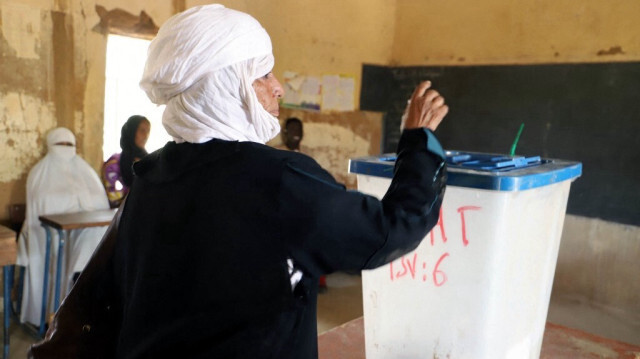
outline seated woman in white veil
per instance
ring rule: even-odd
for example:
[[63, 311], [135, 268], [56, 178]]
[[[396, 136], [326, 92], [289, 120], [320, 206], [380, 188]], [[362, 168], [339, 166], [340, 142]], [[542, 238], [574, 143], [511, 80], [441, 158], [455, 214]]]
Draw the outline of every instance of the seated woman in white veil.
[[[26, 267], [23, 290], [21, 318], [21, 322], [40, 323], [42, 302], [46, 240], [46, 235], [38, 216], [103, 209], [108, 209], [109, 205], [105, 191], [96, 172], [81, 157], [76, 154], [75, 137], [70, 130], [61, 127], [50, 131], [47, 137], [48, 154], [31, 169], [27, 181], [27, 201], [25, 222], [19, 238], [18, 265]], [[68, 248], [65, 252], [68, 256], [63, 264], [69, 270], [62, 278], [61, 292], [63, 297], [71, 287], [73, 274], [82, 270], [95, 250], [107, 227], [99, 227], [71, 231], [67, 244]], [[56, 266], [50, 265], [48, 312], [53, 312], [53, 288], [55, 273], [52, 269]], [[52, 231], [51, 263], [56, 263], [58, 242], [57, 231]]]

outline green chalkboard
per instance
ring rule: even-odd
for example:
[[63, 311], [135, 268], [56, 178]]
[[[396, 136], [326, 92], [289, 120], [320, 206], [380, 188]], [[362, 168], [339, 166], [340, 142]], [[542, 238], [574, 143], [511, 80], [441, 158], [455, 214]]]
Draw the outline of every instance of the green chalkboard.
[[622, 63], [536, 65], [392, 67], [364, 65], [362, 75], [361, 110], [384, 111], [383, 152], [394, 152], [399, 138], [400, 116], [414, 88], [420, 81], [429, 79], [445, 98], [450, 107], [450, 113], [436, 133], [446, 149], [500, 153], [508, 153], [521, 123], [526, 124], [515, 154], [579, 161], [583, 163], [583, 175], [572, 186], [568, 209], [569, 213], [640, 226], [640, 62]]

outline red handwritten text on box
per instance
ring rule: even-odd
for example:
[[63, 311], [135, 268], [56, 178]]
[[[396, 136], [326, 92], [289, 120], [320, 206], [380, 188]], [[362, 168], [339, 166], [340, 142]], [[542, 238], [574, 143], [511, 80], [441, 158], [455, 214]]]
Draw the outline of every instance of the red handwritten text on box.
[[[439, 287], [443, 285], [447, 282], [448, 278], [444, 268], [450, 253], [446, 252], [442, 253], [434, 264], [430, 265], [425, 261], [421, 261], [417, 252], [407, 256], [403, 256], [395, 261], [389, 264], [391, 281], [407, 278], [413, 280], [422, 280], [423, 282], [432, 281], [435, 286]], [[465, 212], [482, 210], [480, 206], [461, 206], [456, 210], [460, 217], [461, 235], [461, 239], [463, 247], [467, 247], [470, 243], [469, 239], [473, 237], [468, 233], [466, 223]], [[438, 222], [430, 232], [430, 243], [433, 248], [436, 242], [436, 231], [440, 232], [440, 238], [443, 244], [447, 243], [447, 237], [443, 217], [444, 219], [442, 208], [441, 210]]]

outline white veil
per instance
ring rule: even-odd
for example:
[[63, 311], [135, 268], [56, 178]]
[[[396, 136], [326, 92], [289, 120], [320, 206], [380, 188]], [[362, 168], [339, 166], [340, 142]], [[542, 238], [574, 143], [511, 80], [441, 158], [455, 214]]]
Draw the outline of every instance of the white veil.
[[[26, 266], [21, 316], [21, 321], [39, 324], [41, 310], [45, 252], [45, 231], [37, 217], [44, 215], [75, 212], [88, 210], [107, 209], [109, 206], [105, 191], [95, 171], [80, 157], [76, 155], [75, 138], [72, 132], [65, 128], [51, 130], [47, 137], [48, 154], [34, 166], [28, 175], [27, 188], [26, 218], [18, 241], [18, 258], [17, 265]], [[70, 271], [63, 279], [62, 292], [64, 296], [68, 288], [72, 273], [83, 269], [107, 229], [103, 227], [72, 231], [68, 243], [69, 254], [65, 261]], [[58, 240], [57, 233], [53, 233], [52, 244], [52, 263], [56, 262]], [[69, 142], [74, 146], [55, 145], [62, 142]], [[49, 281], [49, 288], [51, 291], [53, 281]], [[49, 279], [56, 272], [50, 271]]]

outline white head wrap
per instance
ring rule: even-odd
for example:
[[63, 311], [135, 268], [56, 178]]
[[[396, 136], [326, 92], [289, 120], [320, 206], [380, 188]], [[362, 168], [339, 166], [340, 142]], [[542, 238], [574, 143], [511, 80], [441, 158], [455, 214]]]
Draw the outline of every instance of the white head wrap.
[[214, 138], [227, 140], [250, 141], [264, 143], [276, 136], [280, 129], [278, 119], [267, 112], [259, 102], [252, 85], [253, 81], [271, 71], [274, 63], [270, 38], [259, 22], [247, 14], [226, 8], [219, 3], [191, 8], [170, 18], [160, 29], [157, 36], [150, 44], [146, 65], [140, 85], [154, 104], [167, 104], [163, 117], [163, 125], [176, 142], [202, 143]]
[[[47, 151], [49, 155], [60, 160], [71, 160], [76, 154], [75, 137], [71, 131], [64, 127], [60, 127], [53, 130], [48, 133], [47, 138]], [[63, 142], [67, 142], [72, 144], [74, 146], [59, 145], [55, 145]]]

